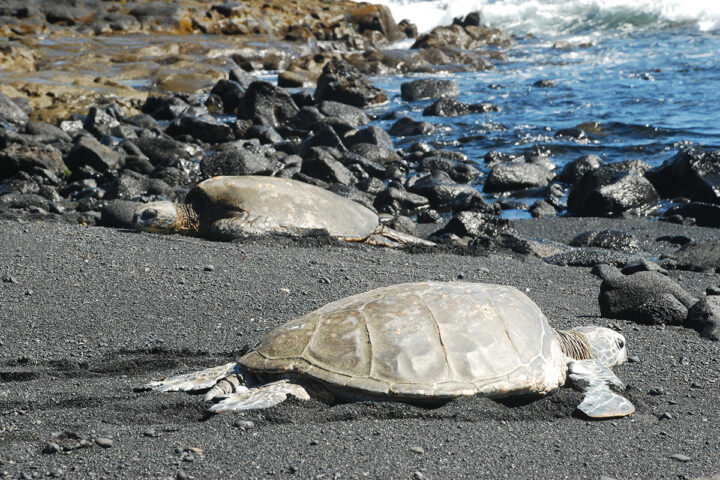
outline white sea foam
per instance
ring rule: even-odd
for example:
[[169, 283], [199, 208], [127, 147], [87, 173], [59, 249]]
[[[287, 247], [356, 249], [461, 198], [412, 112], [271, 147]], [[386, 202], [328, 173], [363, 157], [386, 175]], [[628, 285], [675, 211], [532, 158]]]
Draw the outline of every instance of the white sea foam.
[[417, 25], [421, 33], [439, 25], [447, 25], [456, 17], [461, 17], [474, 10], [482, 11], [484, 24], [518, 33], [551, 34], [563, 34], [602, 30], [618, 30], [623, 31], [647, 28], [660, 28], [687, 25], [702, 31], [715, 31], [720, 29], [720, 1], [716, 0], [371, 0], [389, 6], [396, 20], [408, 19]]

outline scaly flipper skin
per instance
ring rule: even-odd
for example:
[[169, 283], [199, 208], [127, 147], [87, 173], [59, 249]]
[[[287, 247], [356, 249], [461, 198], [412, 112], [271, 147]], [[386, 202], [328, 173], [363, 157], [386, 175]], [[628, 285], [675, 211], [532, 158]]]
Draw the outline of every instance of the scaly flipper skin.
[[173, 391], [193, 391], [206, 390], [216, 385], [222, 379], [228, 376], [240, 372], [239, 367], [237, 363], [226, 363], [228, 364], [210, 368], [200, 371], [169, 377], [159, 381], [154, 381], [137, 388], [136, 390], [152, 390], [164, 392]]
[[220, 401], [212, 406], [207, 410], [213, 413], [219, 413], [227, 411], [237, 411], [268, 408], [285, 401], [290, 394], [301, 400], [309, 400], [310, 396], [302, 386], [285, 380], [281, 380], [275, 382], [217, 397]]
[[625, 388], [623, 384], [607, 366], [596, 360], [578, 360], [570, 363], [568, 376], [574, 386], [584, 392], [585, 396], [578, 409], [589, 417], [598, 419], [620, 417], [629, 415], [635, 412], [635, 408], [630, 401], [612, 391], [610, 385], [621, 389]]

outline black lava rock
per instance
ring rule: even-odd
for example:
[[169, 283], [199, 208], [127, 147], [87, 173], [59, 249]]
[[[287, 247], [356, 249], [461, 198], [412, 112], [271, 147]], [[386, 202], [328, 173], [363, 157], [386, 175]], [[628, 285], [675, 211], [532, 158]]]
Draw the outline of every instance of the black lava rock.
[[687, 270], [715, 272], [720, 272], [720, 240], [710, 240], [706, 241], [689, 243], [681, 248], [673, 254], [675, 261], [675, 268]]
[[420, 79], [407, 82], [401, 84], [401, 96], [404, 101], [415, 101], [428, 98], [437, 99], [442, 98], [455, 97], [459, 95], [460, 91], [457, 83], [453, 80], [425, 79]]
[[357, 180], [353, 174], [340, 162], [333, 157], [326, 149], [313, 147], [303, 159], [301, 173], [329, 183], [338, 183], [346, 185], [354, 184]]
[[612, 229], [604, 230], [583, 232], [574, 238], [569, 244], [576, 247], [594, 247], [633, 252], [639, 251], [640, 247], [637, 239], [634, 235], [630, 233]]
[[0, 125], [1, 127], [3, 122], [18, 128], [23, 127], [29, 122], [29, 117], [17, 104], [4, 94], [0, 93]]
[[543, 166], [534, 163], [522, 162], [506, 162], [497, 165], [491, 170], [486, 180], [484, 187], [484, 191], [488, 193], [502, 192], [547, 186], [553, 176], [552, 172]]
[[717, 204], [720, 204], [720, 151], [703, 151], [694, 149], [680, 152], [660, 166], [645, 172], [646, 176], [663, 198], [678, 197], [685, 197], [695, 201]]
[[472, 113], [484, 113], [500, 111], [500, 108], [489, 103], [471, 104], [464, 103], [453, 99], [445, 98], [438, 100], [423, 110], [423, 116], [435, 116], [446, 117], [466, 115]]
[[247, 149], [234, 148], [232, 149], [217, 151], [205, 157], [201, 164], [201, 171], [204, 178], [208, 178], [219, 175], [269, 175], [282, 167], [278, 162], [268, 159], [265, 155], [251, 151]]
[[639, 272], [632, 275], [610, 278], [603, 281], [599, 298], [601, 313], [605, 317], [626, 319], [644, 324], [659, 324], [682, 325], [687, 317], [688, 310], [697, 301], [679, 285], [668, 277], [656, 272]]
[[70, 170], [74, 171], [84, 166], [88, 166], [99, 172], [104, 172], [118, 168], [121, 164], [121, 158], [118, 153], [110, 149], [93, 138], [88, 136], [81, 136], [76, 139], [75, 144], [68, 154], [65, 163]]
[[389, 131], [390, 135], [401, 136], [430, 135], [435, 131], [435, 127], [432, 123], [423, 121], [416, 121], [409, 117], [400, 117], [391, 127]]
[[664, 214], [664, 218], [669, 218], [677, 215], [686, 218], [694, 219], [694, 225], [715, 228], [720, 228], [720, 204], [715, 204], [700, 202], [691, 202], [686, 204], [675, 206], [668, 209]]
[[331, 100], [362, 108], [367, 106], [385, 103], [388, 99], [384, 91], [374, 86], [361, 74], [359, 70], [343, 60], [335, 59], [326, 64], [321, 75], [318, 79], [315, 94], [316, 101]]
[[640, 174], [620, 172], [604, 167], [585, 174], [577, 185], [571, 189], [568, 199], [568, 211], [571, 215], [580, 216], [613, 216], [630, 210], [646, 207], [660, 198], [650, 182]]
[[276, 127], [286, 122], [294, 117], [299, 111], [289, 92], [281, 87], [277, 87], [268, 82], [260, 81], [251, 83], [248, 88], [238, 109], [238, 118], [251, 120], [255, 123], [269, 126]]
[[701, 299], [691, 307], [684, 325], [689, 328], [695, 329], [704, 337], [716, 341], [720, 340], [720, 296], [710, 296]]
[[233, 130], [229, 125], [218, 121], [211, 117], [199, 117], [182, 114], [173, 120], [166, 130], [166, 133], [176, 138], [180, 136], [187, 135], [202, 142], [206, 142], [212, 144], [224, 143], [234, 139]]
[[583, 176], [587, 172], [599, 169], [604, 164], [601, 158], [595, 155], [586, 155], [575, 160], [567, 164], [557, 176], [555, 180], [571, 184], [577, 184]]

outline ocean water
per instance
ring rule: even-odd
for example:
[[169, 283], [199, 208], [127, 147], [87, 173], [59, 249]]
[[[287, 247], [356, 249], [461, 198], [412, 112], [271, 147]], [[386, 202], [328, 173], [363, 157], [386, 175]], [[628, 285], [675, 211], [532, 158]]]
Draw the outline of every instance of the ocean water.
[[[400, 111], [416, 119], [434, 122], [439, 127], [431, 142], [438, 146], [462, 151], [482, 166], [482, 157], [490, 150], [512, 153], [545, 152], [559, 167], [585, 154], [597, 154], [607, 162], [642, 160], [654, 166], [673, 156], [679, 149], [695, 146], [711, 149], [720, 149], [720, 2], [691, 0], [573, 0], [569, 1], [507, 0], [381, 0], [390, 7], [396, 19], [408, 18], [425, 31], [438, 24], [448, 24], [456, 17], [479, 9], [486, 25], [512, 32], [519, 41], [507, 51], [507, 61], [495, 63], [494, 70], [447, 75], [460, 85], [460, 100], [469, 103], [489, 102], [500, 107], [500, 112], [450, 118], [422, 117], [422, 110], [430, 101], [407, 103], [399, 100], [400, 84], [410, 79], [402, 76], [374, 78], [374, 82], [394, 96], [390, 103], [377, 112]], [[570, 138], [555, 135], [560, 129], [579, 127], [586, 132], [586, 138]], [[538, 80], [551, 80], [555, 86], [542, 88], [535, 85]], [[414, 142], [417, 138], [398, 139], [398, 147]]]

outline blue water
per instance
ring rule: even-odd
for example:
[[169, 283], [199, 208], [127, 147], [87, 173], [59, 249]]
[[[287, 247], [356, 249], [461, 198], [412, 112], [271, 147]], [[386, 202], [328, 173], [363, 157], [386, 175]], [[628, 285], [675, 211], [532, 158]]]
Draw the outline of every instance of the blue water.
[[[432, 137], [396, 139], [396, 147], [403, 147], [420, 139], [436, 147], [462, 151], [484, 168], [483, 155], [492, 150], [515, 154], [545, 152], [559, 168], [582, 155], [595, 154], [607, 162], [641, 160], [655, 166], [672, 157], [679, 149], [691, 146], [720, 150], [720, 32], [704, 13], [693, 21], [683, 18], [674, 22], [651, 12], [621, 10], [599, 15], [596, 4], [613, 2], [574, 1], [573, 18], [542, 18], [519, 13], [506, 18], [507, 25], [503, 25], [498, 4], [538, 3], [527, 0], [504, 0], [490, 3], [500, 23], [493, 26], [516, 32], [519, 42], [507, 51], [507, 61], [494, 63], [494, 70], [447, 75], [459, 84], [461, 93], [458, 100], [468, 103], [489, 102], [502, 108], [500, 112], [446, 118], [423, 117], [422, 111], [431, 101], [408, 103], [399, 98], [400, 84], [413, 78], [401, 76], [373, 78], [374, 83], [389, 92], [392, 97], [390, 104], [374, 110], [379, 114], [395, 111], [436, 124], [439, 128]], [[588, 136], [583, 139], [556, 137], [557, 130], [580, 126]], [[552, 80], [556, 86], [547, 88], [532, 86], [537, 80]], [[438, 2], [415, 1], [413, 5], [437, 7]], [[571, 44], [570, 48], [554, 48], [560, 42]], [[393, 121], [383, 121], [380, 125], [389, 128]], [[559, 2], [544, 2], [560, 9]], [[714, 11], [720, 14], [720, 1]], [[481, 2], [466, 2], [473, 7]], [[583, 13], [583, 6], [591, 9]]]

